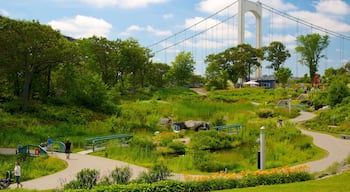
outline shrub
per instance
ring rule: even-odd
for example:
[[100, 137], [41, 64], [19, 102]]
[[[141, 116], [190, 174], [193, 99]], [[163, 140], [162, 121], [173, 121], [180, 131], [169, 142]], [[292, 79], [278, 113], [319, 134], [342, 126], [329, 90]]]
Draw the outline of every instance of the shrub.
[[81, 171], [77, 173], [76, 177], [77, 179], [72, 181], [68, 183], [64, 186], [64, 189], [92, 189], [97, 183], [97, 178], [99, 177], [99, 173], [97, 170], [89, 169], [82, 169]]
[[167, 179], [170, 175], [171, 177], [171, 171], [168, 167], [164, 165], [156, 164], [147, 172], [143, 172], [135, 181], [137, 183], [152, 183]]
[[258, 117], [263, 118], [272, 118], [274, 115], [273, 111], [269, 109], [262, 109], [258, 111], [257, 112]]
[[173, 141], [175, 142], [170, 142], [168, 145], [168, 147], [174, 150], [176, 154], [180, 155], [185, 154], [186, 150], [185, 149], [185, 144], [179, 141]]
[[111, 175], [113, 179], [114, 183], [119, 184], [127, 184], [129, 181], [131, 177], [131, 172], [129, 167], [126, 167], [122, 168], [116, 167], [115, 170], [112, 171]]

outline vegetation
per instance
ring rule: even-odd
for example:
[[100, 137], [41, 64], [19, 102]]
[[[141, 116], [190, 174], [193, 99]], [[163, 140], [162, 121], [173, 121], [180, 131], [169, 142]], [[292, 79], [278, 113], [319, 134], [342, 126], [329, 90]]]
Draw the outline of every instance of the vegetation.
[[318, 64], [321, 58], [325, 57], [326, 56], [322, 54], [322, 52], [329, 44], [329, 37], [328, 35], [322, 36], [319, 34], [310, 34], [306, 35], [302, 35], [297, 37], [297, 42], [301, 44], [294, 49], [301, 55], [300, 63], [307, 66], [309, 69], [310, 81], [313, 85], [315, 75], [318, 70]]
[[284, 44], [280, 42], [276, 41], [272, 42], [271, 42], [269, 46], [265, 47], [263, 47], [263, 51], [264, 50], [266, 54], [265, 59], [270, 62], [272, 64], [266, 67], [268, 68], [274, 69], [274, 71], [279, 71], [280, 68], [283, 63], [291, 56], [288, 50], [286, 50], [286, 48]]
[[13, 171], [15, 162], [17, 161], [20, 162], [21, 168], [21, 174], [22, 172], [21, 180], [24, 181], [30, 180], [36, 178], [55, 173], [64, 169], [67, 167], [67, 163], [57, 158], [47, 156], [33, 157], [22, 154], [20, 155], [0, 155], [0, 165], [1, 163], [0, 171], [1, 175], [5, 174], [6, 171]]
[[[348, 119], [350, 106], [348, 82], [350, 82], [348, 65], [338, 69], [329, 69], [325, 75], [324, 90], [314, 88], [303, 101], [295, 99], [304, 91], [298, 87], [270, 89], [257, 88], [225, 90], [228, 80], [236, 83], [239, 78], [249, 80], [252, 71], [261, 66], [259, 60], [264, 59], [264, 49], [253, 49], [250, 45], [244, 44], [230, 48], [218, 54], [209, 55], [205, 61], [209, 63], [206, 73], [206, 86], [211, 92], [206, 95], [198, 95], [193, 91], [185, 87], [175, 87], [175, 85], [202, 84], [204, 78], [194, 75], [193, 60], [191, 53], [180, 52], [171, 66], [161, 63], [152, 63], [150, 51], [133, 39], [111, 41], [101, 37], [94, 37], [76, 40], [65, 37], [48, 26], [42, 25], [35, 21], [16, 21], [1, 16], [0, 40], [5, 43], [0, 53], [0, 146], [16, 148], [18, 144], [39, 144], [45, 141], [49, 132], [54, 140], [63, 141], [68, 139], [72, 141], [75, 151], [84, 149], [84, 138], [123, 133], [134, 134], [134, 139], [125, 145], [108, 144], [106, 151], [96, 153], [96, 155], [117, 159], [151, 168], [150, 172], [145, 173], [133, 184], [127, 187], [166, 188], [182, 189], [187, 187], [195, 191], [223, 189], [219, 186], [235, 185], [241, 187], [309, 180], [311, 176], [303, 172], [289, 175], [278, 174], [264, 175], [250, 175], [241, 179], [204, 181], [200, 183], [163, 182], [153, 183], [169, 176], [171, 172], [208, 174], [225, 170], [230, 174], [256, 170], [259, 130], [262, 125], [266, 126], [267, 156], [267, 169], [280, 168], [286, 165], [291, 166], [320, 158], [325, 154], [312, 144], [311, 139], [305, 136], [292, 124], [285, 120], [297, 116], [300, 109], [316, 110], [328, 104], [331, 108], [317, 112], [318, 117], [305, 123], [306, 127], [337, 134], [350, 134], [350, 128]], [[2, 163], [4, 169], [12, 169], [14, 161], [20, 158], [24, 169], [34, 173], [23, 176], [24, 180], [42, 176], [63, 169], [62, 163], [50, 157], [35, 158], [23, 156], [6, 158]], [[309, 65], [311, 81], [314, 78], [322, 51], [328, 44], [328, 36], [320, 37], [315, 34], [297, 38], [302, 45], [296, 48], [302, 55], [302, 60]], [[281, 44], [275, 43], [268, 54], [272, 68], [277, 69], [276, 76], [282, 84], [292, 73], [281, 66], [284, 60], [289, 56]], [[179, 133], [174, 133], [170, 124], [159, 124], [159, 118], [171, 117], [172, 121], [200, 120], [211, 123], [211, 130], [205, 131], [184, 130]], [[90, 189], [97, 185], [98, 170], [84, 170], [66, 187], [70, 189]], [[110, 190], [128, 188], [120, 185], [126, 183], [130, 178], [130, 172], [126, 169], [115, 169], [111, 177], [103, 182], [111, 184]], [[234, 135], [232, 130], [217, 131], [214, 126], [236, 124], [243, 125]], [[293, 109], [284, 104], [277, 106], [277, 101], [292, 99]], [[276, 121], [283, 119], [282, 127], [278, 127]], [[305, 47], [316, 48], [309, 52], [305, 51]], [[36, 172], [44, 166], [46, 171]], [[107, 190], [106, 186], [101, 186], [101, 190]], [[148, 184], [135, 185], [139, 182]]]
[[344, 192], [348, 191], [348, 190], [350, 186], [349, 182], [345, 182], [350, 179], [350, 172], [347, 172], [340, 175], [323, 179], [319, 180], [315, 180], [303, 182], [293, 183], [280, 185], [275, 185], [263, 186], [252, 188], [237, 189], [225, 190], [220, 190], [220, 192], [273, 192], [277, 191], [288, 192], [300, 191], [317, 192], [332, 192], [330, 191]]

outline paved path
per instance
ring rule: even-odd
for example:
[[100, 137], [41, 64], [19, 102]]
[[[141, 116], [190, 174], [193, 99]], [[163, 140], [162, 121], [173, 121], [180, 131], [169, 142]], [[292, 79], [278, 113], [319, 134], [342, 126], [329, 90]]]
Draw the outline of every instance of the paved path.
[[[147, 170], [146, 168], [130, 164], [120, 161], [105, 158], [89, 155], [87, 155], [88, 152], [83, 151], [83, 152], [71, 154], [69, 161], [65, 159], [65, 153], [55, 153], [50, 156], [55, 156], [66, 161], [68, 163], [68, 167], [61, 171], [54, 174], [50, 175], [27, 181], [22, 182], [23, 188], [30, 189], [44, 190], [51, 189], [61, 189], [67, 183], [75, 179], [76, 179], [76, 175], [81, 169], [88, 168], [98, 170], [101, 178], [108, 175], [117, 167], [130, 167], [132, 174], [132, 179], [136, 178], [139, 174]], [[0, 149], [1, 153], [12, 154], [16, 151], [13, 149]], [[173, 174], [172, 179], [180, 180], [184, 180], [182, 174]], [[16, 184], [12, 184], [9, 188], [16, 188]]]
[[[63, 185], [76, 178], [76, 174], [81, 170], [85, 168], [95, 169], [99, 171], [102, 176], [109, 175], [113, 169], [118, 166], [119, 167], [129, 166], [132, 172], [132, 178], [136, 178], [141, 172], [146, 171], [146, 168], [130, 164], [123, 162], [100, 157], [89, 155], [85, 152], [71, 154], [71, 158], [68, 160], [65, 159], [65, 154], [59, 153], [55, 153], [52, 155], [67, 161], [68, 167], [64, 170], [54, 174], [23, 182], [23, 187], [27, 189], [47, 190], [48, 189], [59, 189], [63, 187]], [[314, 144], [328, 151], [329, 155], [323, 159], [307, 163], [310, 167], [310, 172], [317, 172], [325, 169], [335, 162], [340, 162], [345, 159], [350, 152], [350, 140], [344, 140], [327, 135], [319, 133], [304, 130], [300, 130], [305, 134], [314, 138]], [[291, 119], [292, 122], [300, 122], [314, 117], [314, 114], [305, 112], [301, 112], [300, 116], [294, 119]], [[12, 154], [16, 151], [13, 149], [0, 149], [0, 153]], [[182, 174], [175, 174], [171, 179], [184, 180]], [[15, 188], [14, 184], [9, 187], [11, 188]]]
[[[312, 173], [321, 171], [326, 169], [331, 165], [336, 162], [340, 162], [344, 160], [350, 153], [350, 140], [346, 140], [334, 137], [330, 135], [309, 131], [302, 129], [301, 130], [303, 134], [311, 136], [313, 139], [313, 143], [317, 146], [327, 151], [328, 151], [328, 154], [325, 158], [311, 162], [305, 163], [305, 165], [309, 165], [310, 167], [310, 172]], [[312, 113], [306, 112], [301, 112], [301, 115], [294, 119], [289, 120], [295, 122], [299, 122], [307, 120], [312, 118], [316, 116]]]

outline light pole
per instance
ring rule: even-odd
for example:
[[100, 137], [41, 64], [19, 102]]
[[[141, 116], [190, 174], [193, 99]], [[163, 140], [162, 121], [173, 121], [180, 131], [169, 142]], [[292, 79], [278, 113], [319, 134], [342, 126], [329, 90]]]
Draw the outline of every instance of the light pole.
[[265, 128], [263, 125], [260, 129], [260, 170], [264, 170], [265, 168], [265, 159], [266, 161], [265, 156], [266, 158], [265, 149]]
[[292, 108], [292, 97], [293, 96], [289, 95], [289, 103], [288, 101], [289, 109], [289, 116], [291, 114]]

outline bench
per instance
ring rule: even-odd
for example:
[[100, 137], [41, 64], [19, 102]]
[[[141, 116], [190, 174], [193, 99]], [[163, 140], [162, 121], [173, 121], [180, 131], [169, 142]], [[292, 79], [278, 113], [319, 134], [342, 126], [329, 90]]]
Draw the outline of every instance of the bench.
[[350, 135], [342, 134], [340, 136], [341, 139], [350, 139]]

